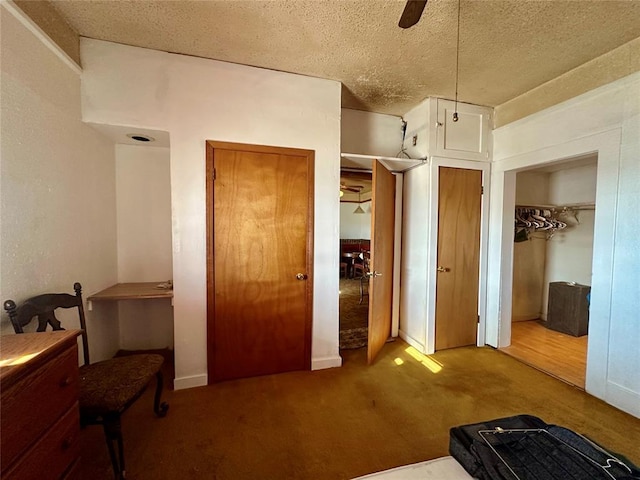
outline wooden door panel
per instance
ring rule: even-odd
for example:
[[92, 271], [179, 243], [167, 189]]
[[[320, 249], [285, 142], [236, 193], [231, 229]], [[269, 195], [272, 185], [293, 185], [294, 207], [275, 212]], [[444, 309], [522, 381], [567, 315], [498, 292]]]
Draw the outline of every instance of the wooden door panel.
[[[310, 242], [312, 201], [312, 165], [307, 154], [287, 153], [288, 149], [245, 150], [238, 146], [234, 149], [214, 148], [211, 157], [215, 178], [212, 185], [211, 234], [210, 247], [212, 251], [208, 313], [209, 370], [212, 380], [237, 378], [310, 368], [311, 304], [312, 283]], [[307, 276], [301, 280], [296, 278], [298, 272]]]
[[446, 271], [437, 272], [436, 301], [436, 321], [435, 344], [436, 350], [476, 344], [477, 336], [479, 272], [479, 253], [482, 174], [481, 170], [473, 170], [439, 167], [438, 243], [437, 264]]
[[393, 265], [395, 214], [395, 177], [379, 161], [374, 161], [372, 181], [373, 190], [372, 203], [371, 249], [370, 270], [375, 274], [370, 279], [369, 294], [368, 363], [372, 364], [391, 334], [392, 299], [393, 287]]

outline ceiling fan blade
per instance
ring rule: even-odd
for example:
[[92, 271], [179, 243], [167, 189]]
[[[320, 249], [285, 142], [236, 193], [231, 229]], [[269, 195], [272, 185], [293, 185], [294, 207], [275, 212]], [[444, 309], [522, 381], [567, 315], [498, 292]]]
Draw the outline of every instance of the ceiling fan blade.
[[405, 29], [411, 27], [417, 23], [420, 19], [427, 2], [427, 0], [408, 0], [406, 4], [403, 12], [399, 21], [398, 26]]

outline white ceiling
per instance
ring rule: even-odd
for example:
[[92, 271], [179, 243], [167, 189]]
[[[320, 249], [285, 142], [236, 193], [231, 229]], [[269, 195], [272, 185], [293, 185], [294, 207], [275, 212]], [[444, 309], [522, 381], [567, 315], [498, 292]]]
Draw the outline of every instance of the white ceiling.
[[[52, 3], [73, 28], [83, 36], [137, 46], [337, 80], [343, 83], [343, 107], [401, 115], [430, 95], [453, 99], [455, 92], [457, 0], [430, 0], [419, 24], [404, 31], [397, 26], [405, 1], [385, 0], [207, 0], [203, 1], [129, 0], [56, 0]], [[582, 64], [640, 36], [640, 0], [460, 0], [459, 100], [475, 104], [497, 106]]]

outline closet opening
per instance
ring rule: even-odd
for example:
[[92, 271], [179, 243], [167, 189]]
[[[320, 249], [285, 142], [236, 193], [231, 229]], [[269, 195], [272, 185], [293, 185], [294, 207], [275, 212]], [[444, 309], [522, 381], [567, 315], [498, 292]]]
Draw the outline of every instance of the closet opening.
[[505, 353], [579, 388], [585, 388], [590, 293], [592, 269], [597, 167], [597, 153], [565, 161], [560, 161], [537, 168], [518, 171], [516, 175], [515, 209], [514, 213], [511, 345], [500, 349]]

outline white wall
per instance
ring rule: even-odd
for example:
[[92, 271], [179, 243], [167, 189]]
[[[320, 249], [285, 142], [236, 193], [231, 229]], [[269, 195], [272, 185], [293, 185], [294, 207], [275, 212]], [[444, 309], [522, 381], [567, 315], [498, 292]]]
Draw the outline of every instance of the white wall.
[[[546, 317], [542, 305], [545, 287], [545, 269], [547, 245], [546, 235], [544, 232], [531, 235], [528, 241], [514, 243], [512, 310], [512, 320], [517, 321], [531, 320]], [[516, 204], [523, 205], [530, 205], [549, 204], [549, 173], [541, 172], [519, 172], [516, 177]]]
[[[412, 158], [426, 158], [430, 151], [430, 131], [429, 127], [430, 111], [432, 103], [429, 97], [402, 116], [407, 123], [407, 128], [405, 138], [403, 145], [407, 154]], [[416, 136], [416, 146], [413, 145], [413, 137]]]
[[[172, 279], [171, 194], [169, 148], [155, 147], [148, 145], [131, 145], [117, 144], [116, 149], [116, 177], [118, 282], [162, 282]], [[121, 348], [131, 350], [165, 348], [173, 348], [173, 310], [170, 299], [153, 299], [149, 300], [124, 300], [118, 302]]]
[[404, 173], [402, 233], [402, 258], [401, 263], [399, 333], [400, 337], [422, 352], [426, 351], [427, 297], [427, 276], [429, 209], [429, 167], [424, 165]]
[[164, 281], [172, 278], [170, 157], [168, 148], [117, 144], [116, 149], [116, 191], [117, 213], [118, 282], [141, 282]]
[[[114, 148], [112, 144], [96, 131], [80, 122], [80, 76], [31, 33], [5, 7], [0, 7], [2, 57], [1, 68], [1, 174], [0, 178], [1, 204], [1, 247], [0, 298], [21, 301], [30, 296], [46, 292], [73, 292], [73, 282], [80, 281], [85, 297], [117, 282]], [[94, 362], [112, 356], [118, 348], [118, 325], [117, 310], [108, 305], [87, 313], [91, 358]], [[2, 315], [2, 333], [12, 332], [7, 318]], [[68, 328], [78, 327], [76, 319]]]
[[[546, 320], [548, 305], [548, 283], [557, 281], [574, 282], [584, 285], [591, 285], [595, 214], [594, 210], [582, 210], [577, 212], [577, 218], [570, 214], [559, 218], [567, 223], [567, 229], [557, 231], [553, 237], [547, 241], [547, 252], [544, 270], [545, 274], [542, 304], [542, 318]], [[579, 167], [556, 171], [549, 174], [549, 203], [556, 205], [579, 203], [594, 203], [596, 199], [596, 186], [597, 168], [595, 164]]]
[[341, 128], [341, 152], [369, 155], [395, 157], [400, 152], [402, 143], [401, 119], [396, 116], [361, 111], [349, 109], [342, 109]]
[[586, 386], [588, 392], [640, 418], [640, 297], [640, 250], [637, 245], [640, 234], [640, 220], [637, 214], [640, 209], [640, 165], [637, 155], [640, 150], [640, 74], [636, 73], [573, 99], [498, 129], [494, 131], [494, 163], [493, 167], [488, 303], [489, 320], [487, 342], [493, 345], [508, 346], [510, 335], [511, 260], [513, 249], [505, 231], [513, 226], [506, 221], [513, 210], [514, 171], [592, 153], [598, 155], [593, 265]]
[[[531, 234], [529, 241], [514, 243], [512, 310], [512, 320], [517, 321], [541, 318], [546, 321], [548, 305], [548, 287], [550, 282], [563, 281], [591, 285], [591, 269], [593, 250], [594, 210], [582, 210], [577, 213], [578, 221], [573, 214], [559, 214], [559, 219], [567, 223], [567, 228], [556, 232], [550, 239], [545, 231]], [[560, 205], [595, 202], [596, 192], [596, 164], [549, 170], [518, 172], [516, 182], [516, 203], [524, 205]]]
[[371, 239], [371, 201], [360, 203], [361, 208], [366, 212], [363, 214], [357, 214], [353, 213], [359, 203], [343, 202], [340, 203], [340, 239]]
[[177, 389], [207, 383], [206, 321], [205, 140], [212, 140], [302, 148], [315, 150], [314, 278], [312, 369], [341, 365], [338, 352], [338, 259], [339, 239], [340, 105], [341, 85], [336, 82], [86, 39], [81, 40], [81, 55], [84, 69], [82, 81], [84, 121], [106, 124], [140, 126], [169, 132], [171, 139], [171, 171], [174, 301], [174, 331]]

